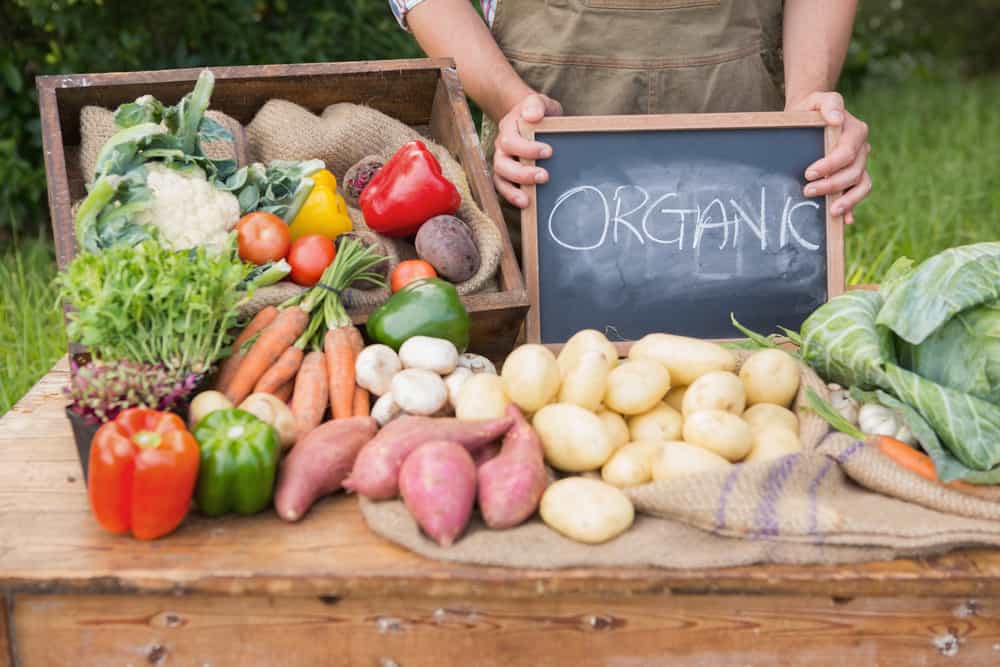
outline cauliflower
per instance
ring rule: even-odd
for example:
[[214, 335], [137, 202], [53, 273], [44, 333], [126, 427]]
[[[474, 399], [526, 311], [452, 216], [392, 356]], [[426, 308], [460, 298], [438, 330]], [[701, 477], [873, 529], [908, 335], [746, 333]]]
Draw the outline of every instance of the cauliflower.
[[147, 172], [146, 183], [152, 193], [152, 199], [148, 206], [136, 214], [135, 223], [153, 225], [159, 230], [162, 242], [168, 247], [178, 251], [202, 245], [211, 252], [220, 252], [228, 246], [228, 232], [233, 229], [240, 217], [240, 205], [236, 196], [211, 184], [199, 167], [189, 167], [182, 172], [158, 163], [147, 163], [145, 167]]

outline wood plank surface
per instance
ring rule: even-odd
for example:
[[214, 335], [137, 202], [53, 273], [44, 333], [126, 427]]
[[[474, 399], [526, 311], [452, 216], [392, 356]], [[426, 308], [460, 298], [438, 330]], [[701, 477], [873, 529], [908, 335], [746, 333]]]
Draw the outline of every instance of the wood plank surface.
[[13, 630], [9, 616], [8, 603], [10, 596], [4, 595], [0, 595], [0, 667], [10, 667], [14, 664], [13, 659], [13, 649], [11, 641]]
[[868, 598], [843, 601], [776, 596], [669, 597], [653, 606], [635, 598], [611, 601], [598, 597], [471, 602], [460, 599], [368, 599], [187, 596], [24, 596], [16, 598], [15, 615], [19, 629], [18, 664], [23, 667], [133, 665], [291, 666], [312, 665], [439, 667], [446, 665], [486, 667], [725, 665], [801, 666], [806, 665], [992, 665], [1000, 661], [1000, 623], [996, 602], [944, 597], [921, 599]]
[[73, 440], [63, 410], [68, 367], [63, 361], [0, 421], [0, 445], [4, 463], [0, 468], [0, 587], [13, 591], [180, 592], [211, 591], [231, 594], [300, 595], [453, 596], [502, 599], [586, 594], [619, 597], [648, 594], [660, 602], [671, 594], [692, 593], [808, 594], [840, 597], [904, 595], [923, 596], [1000, 596], [1000, 551], [974, 550], [923, 559], [850, 565], [809, 567], [776, 565], [706, 570], [618, 569], [517, 570], [446, 563], [426, 560], [376, 537], [366, 527], [353, 498], [341, 496], [322, 501], [300, 524], [284, 524], [268, 511], [255, 517], [212, 520], [191, 517], [176, 534], [150, 544], [104, 533], [91, 518]]

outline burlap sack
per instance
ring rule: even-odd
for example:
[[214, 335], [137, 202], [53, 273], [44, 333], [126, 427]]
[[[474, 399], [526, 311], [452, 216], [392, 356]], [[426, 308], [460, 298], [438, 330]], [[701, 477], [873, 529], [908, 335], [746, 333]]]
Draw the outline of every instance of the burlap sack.
[[332, 105], [319, 117], [291, 102], [271, 99], [261, 108], [246, 129], [251, 160], [266, 162], [275, 159], [322, 159], [341, 183], [348, 168], [366, 156], [375, 155], [388, 159], [402, 144], [414, 139], [422, 139], [441, 164], [444, 175], [457, 186], [462, 197], [462, 203], [457, 216], [467, 223], [474, 234], [481, 258], [480, 270], [468, 280], [455, 285], [461, 295], [484, 291], [494, 285], [493, 279], [498, 269], [503, 247], [498, 224], [481, 211], [472, 196], [462, 167], [445, 148], [422, 136], [415, 130], [367, 106], [344, 103]]
[[[93, 180], [97, 158], [102, 147], [117, 130], [114, 123], [113, 112], [105, 108], [94, 106], [86, 106], [81, 110], [80, 123], [81, 140], [80, 153], [80, 162], [81, 172], [87, 182]], [[234, 142], [216, 141], [207, 143], [202, 146], [205, 155], [213, 159], [235, 159], [240, 166], [247, 164], [247, 144], [242, 125], [236, 120], [221, 112], [210, 110], [206, 115], [224, 126], [234, 137]]]
[[[458, 543], [443, 549], [423, 535], [400, 501], [374, 503], [361, 498], [360, 508], [373, 532], [428, 557], [487, 565], [535, 568], [598, 566], [631, 567], [649, 566], [686, 568], [734, 566], [768, 562], [799, 564], [856, 562], [934, 554], [965, 546], [1000, 544], [1000, 503], [962, 493], [926, 480], [897, 466], [877, 449], [840, 434], [829, 434], [821, 419], [804, 408], [802, 390], [796, 408], [802, 424], [803, 452], [773, 461], [737, 465], [729, 469], [635, 487], [627, 491], [639, 514], [631, 530], [603, 545], [583, 545], [563, 537], [536, 519], [509, 531], [488, 531], [477, 517]], [[803, 385], [821, 389], [822, 381], [810, 370], [803, 366]]]

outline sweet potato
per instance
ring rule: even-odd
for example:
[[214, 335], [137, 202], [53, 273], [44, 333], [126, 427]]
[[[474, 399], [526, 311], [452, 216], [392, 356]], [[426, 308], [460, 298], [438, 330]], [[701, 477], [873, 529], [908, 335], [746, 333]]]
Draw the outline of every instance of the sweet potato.
[[372, 417], [352, 417], [323, 423], [301, 438], [282, 462], [279, 469], [274, 504], [279, 517], [287, 521], [298, 521], [316, 500], [337, 490], [350, 472], [362, 447], [374, 437], [379, 427]]
[[490, 528], [499, 529], [509, 528], [520, 524], [534, 513], [547, 484], [547, 478], [540, 439], [516, 405], [511, 404], [506, 413], [514, 420], [513, 426], [505, 435], [499, 456], [481, 465], [478, 469], [478, 499], [481, 512], [486, 523]]
[[425, 532], [441, 546], [449, 547], [465, 528], [470, 518], [476, 495], [476, 469], [472, 458], [467, 449], [458, 443], [449, 441], [435, 441], [423, 444], [406, 457], [399, 471], [399, 487], [404, 502], [410, 513]]
[[399, 491], [398, 480], [400, 467], [408, 456], [418, 447], [428, 442], [445, 440], [458, 443], [474, 453], [504, 435], [514, 422], [508, 417], [492, 420], [462, 422], [455, 418], [440, 418], [404, 416], [391, 421], [363, 448], [356, 461], [350, 476], [344, 483], [345, 487], [372, 500], [383, 500], [396, 497]]
[[477, 468], [494, 459], [501, 453], [501, 444], [498, 442], [492, 442], [476, 451], [473, 455], [474, 462]]

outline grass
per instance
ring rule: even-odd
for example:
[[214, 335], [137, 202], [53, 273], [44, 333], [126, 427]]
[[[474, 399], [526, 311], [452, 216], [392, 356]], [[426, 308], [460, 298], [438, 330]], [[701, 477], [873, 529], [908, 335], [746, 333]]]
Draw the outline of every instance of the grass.
[[[870, 166], [876, 190], [857, 211], [857, 223], [847, 230], [847, 274], [849, 283], [877, 282], [894, 259], [903, 254], [919, 261], [951, 246], [987, 240], [1000, 240], [1000, 119], [1000, 79], [981, 79], [973, 81], [923, 82], [870, 88], [848, 99], [849, 108], [871, 125], [873, 150]], [[0, 251], [0, 414], [4, 413], [65, 352], [66, 343], [62, 319], [51, 283], [56, 271], [50, 240], [31, 239]]]
[[4, 413], [43, 375], [49, 370], [59, 356], [66, 353], [67, 345], [61, 309], [56, 304], [56, 291], [52, 284], [56, 270], [51, 238], [16, 241], [0, 252], [0, 416]]
[[1000, 240], [1000, 108], [995, 102], [1000, 98], [1000, 78], [938, 83], [922, 82], [867, 90], [847, 100], [850, 110], [870, 124], [873, 150], [869, 162], [874, 185], [873, 194], [857, 209], [857, 222], [846, 231], [847, 278], [849, 283], [876, 283], [896, 257], [907, 256], [919, 261], [949, 247], [988, 240]]

